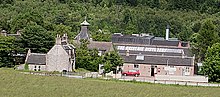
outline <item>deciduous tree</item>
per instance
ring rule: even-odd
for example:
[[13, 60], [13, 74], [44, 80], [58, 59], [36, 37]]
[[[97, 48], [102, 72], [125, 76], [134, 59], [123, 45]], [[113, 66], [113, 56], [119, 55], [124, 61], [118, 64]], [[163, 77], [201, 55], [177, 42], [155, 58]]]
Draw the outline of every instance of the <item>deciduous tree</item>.
[[213, 82], [220, 81], [220, 43], [215, 43], [217, 44], [212, 45], [212, 47], [208, 48], [206, 55], [205, 60], [203, 63], [202, 70], [203, 74], [208, 76], [210, 81], [215, 81]]

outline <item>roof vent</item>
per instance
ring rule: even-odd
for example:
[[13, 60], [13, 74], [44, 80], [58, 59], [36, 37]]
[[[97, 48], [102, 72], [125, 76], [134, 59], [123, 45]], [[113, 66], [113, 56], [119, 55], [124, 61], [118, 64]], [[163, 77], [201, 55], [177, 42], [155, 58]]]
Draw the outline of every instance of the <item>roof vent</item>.
[[139, 35], [143, 37], [146, 36], [150, 36], [150, 34], [142, 33]]
[[136, 56], [136, 60], [144, 60], [144, 55], [140, 54]]

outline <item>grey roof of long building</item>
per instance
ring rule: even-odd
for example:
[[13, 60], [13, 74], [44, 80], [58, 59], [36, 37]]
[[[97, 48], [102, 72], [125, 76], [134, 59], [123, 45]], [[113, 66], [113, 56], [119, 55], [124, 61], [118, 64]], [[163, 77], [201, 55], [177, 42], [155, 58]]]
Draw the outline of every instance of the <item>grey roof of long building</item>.
[[[117, 34], [113, 34], [112, 37], [112, 42], [115, 43], [119, 43], [132, 44], [136, 44], [151, 45], [167, 46], [176, 46], [176, 48], [179, 44], [180, 40], [178, 40], [175, 38], [170, 38], [170, 40], [166, 40], [162, 37], [147, 36], [143, 36], [127, 35]], [[182, 46], [185, 47], [186, 47], [188, 43], [187, 42], [183, 42]]]
[[32, 53], [28, 56], [27, 63], [30, 64], [42, 65], [46, 65], [46, 54], [45, 54]]
[[155, 45], [168, 46], [178, 46], [180, 41], [178, 40], [155, 40], [153, 39], [151, 43], [151, 45]]
[[116, 34], [117, 35], [112, 35], [112, 42], [115, 43], [124, 43], [137, 44], [141, 44], [150, 45], [151, 39], [154, 37], [152, 36], [145, 36], [141, 37], [132, 35], [125, 35], [121, 36]]
[[131, 55], [127, 56], [125, 55], [121, 55], [124, 61], [124, 63], [142, 64], [155, 65], [166, 65], [181, 66], [193, 66], [193, 58], [188, 58], [190, 57], [185, 58], [179, 57], [175, 57], [159, 56], [144, 56], [144, 60], [136, 60], [137, 55]]
[[[170, 56], [182, 56], [182, 54], [180, 53], [176, 53], [162, 52], [154, 52], [140, 51], [129, 51], [130, 54], [134, 54], [139, 55], [137, 54], [150, 55], [157, 55]], [[124, 54], [128, 51], [122, 50], [117, 51], [120, 53], [118, 54]]]
[[94, 41], [90, 41], [89, 45], [88, 43], [88, 48], [91, 49], [103, 50], [109, 52], [107, 51], [112, 51], [113, 49], [113, 47], [112, 42], [104, 42]]

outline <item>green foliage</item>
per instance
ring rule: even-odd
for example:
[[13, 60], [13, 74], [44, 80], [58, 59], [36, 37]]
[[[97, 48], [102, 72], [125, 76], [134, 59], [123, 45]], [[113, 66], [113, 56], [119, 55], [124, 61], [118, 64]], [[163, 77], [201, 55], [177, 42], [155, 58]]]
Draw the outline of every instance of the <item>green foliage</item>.
[[215, 43], [217, 44], [213, 44], [212, 47], [208, 48], [206, 55], [205, 60], [203, 63], [202, 69], [202, 73], [208, 76], [210, 81], [217, 82], [215, 81], [219, 82], [220, 80], [220, 43]]
[[25, 64], [24, 66], [24, 70], [29, 70], [29, 64]]
[[89, 43], [89, 41], [85, 40], [82, 39], [81, 42], [80, 47], [76, 48], [76, 68], [83, 68], [90, 71], [98, 71], [98, 67], [100, 63], [101, 65], [101, 58], [102, 57], [98, 56], [98, 51], [96, 49], [90, 50], [87, 48], [87, 46]]
[[49, 33], [42, 27], [38, 25], [29, 25], [27, 28], [26, 26], [22, 33], [21, 40], [22, 44], [23, 42], [23, 47], [28, 49], [28, 48], [32, 49], [33, 52], [39, 52], [44, 53], [48, 52], [50, 48], [54, 45], [54, 40], [53, 36]]
[[104, 65], [104, 73], [109, 73], [111, 71], [112, 67], [112, 65], [110, 61], [106, 61]]
[[0, 35], [0, 67], [14, 67], [14, 66], [13, 62], [14, 64], [13, 55], [12, 57], [13, 52], [15, 49], [15, 44], [14, 46], [15, 40], [15, 38], [13, 37], [7, 37]]
[[[122, 66], [123, 64], [123, 60], [117, 52], [113, 51], [110, 52], [105, 54], [103, 59], [105, 60], [103, 61], [108, 62], [105, 64], [109, 64], [110, 62], [111, 66], [111, 70], [112, 70], [117, 67], [118, 66]], [[112, 68], [113, 66], [114, 68]]]
[[206, 53], [208, 47], [213, 45], [215, 43], [219, 42], [219, 38], [220, 39], [218, 35], [218, 33], [216, 29], [216, 27], [211, 20], [206, 20], [202, 25], [202, 26], [199, 31], [198, 33], [192, 35], [194, 36], [191, 37], [191, 41], [193, 45], [192, 44], [192, 49], [195, 54], [198, 54], [195, 56], [197, 56], [199, 61], [203, 61], [205, 57], [205, 53]]
[[84, 39], [80, 40], [81, 42], [80, 46], [76, 48], [76, 68], [83, 68], [87, 70], [94, 71], [98, 71], [99, 64], [104, 64], [105, 66], [104, 65], [105, 72], [109, 72], [115, 69], [117, 65], [118, 66], [122, 66], [123, 65], [123, 61], [122, 59], [117, 52], [111, 51], [113, 52], [109, 52], [104, 55], [100, 56], [98, 54], [98, 50], [94, 49], [88, 49], [87, 44], [88, 46], [89, 42], [88, 40], [82, 40]]
[[[215, 0], [204, 1], [192, 0], [138, 0], [26, 0], [28, 1], [18, 0], [1, 0], [1, 3], [5, 2], [7, 6], [1, 7], [0, 5], [0, 12], [3, 14], [0, 14], [0, 29], [4, 29], [11, 32], [9, 33], [14, 33], [18, 30], [22, 30], [31, 24], [36, 24], [42, 27], [49, 32], [52, 32], [53, 36], [56, 33], [68, 33], [69, 36], [74, 37], [78, 33], [80, 28], [79, 25], [83, 21], [83, 17], [87, 16], [90, 23], [91, 24], [90, 29], [93, 40], [110, 41], [112, 33], [122, 33], [126, 34], [139, 33], [150, 33], [156, 36], [165, 36], [165, 28], [168, 23], [171, 27], [171, 37], [179, 38], [182, 40], [188, 40], [189, 36], [198, 30], [199, 26], [196, 25], [201, 21], [207, 18], [214, 18], [218, 19], [219, 15], [217, 12], [219, 12], [219, 2]], [[102, 29], [104, 33], [97, 33], [97, 29]], [[199, 13], [203, 11], [203, 14]]]

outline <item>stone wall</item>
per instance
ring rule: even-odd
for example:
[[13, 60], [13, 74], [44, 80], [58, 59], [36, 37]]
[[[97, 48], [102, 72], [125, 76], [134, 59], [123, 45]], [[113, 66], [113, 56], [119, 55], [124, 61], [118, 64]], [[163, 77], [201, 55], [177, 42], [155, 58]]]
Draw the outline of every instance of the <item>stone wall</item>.
[[46, 65], [47, 63], [46, 67], [47, 71], [57, 71], [62, 72], [64, 70], [68, 71], [72, 71], [72, 67], [70, 57], [67, 53], [63, 48], [61, 45], [56, 45], [47, 53], [46, 58]]
[[29, 70], [32, 71], [46, 71], [46, 65], [40, 65], [32, 64], [27, 65], [29, 66]]

